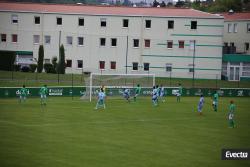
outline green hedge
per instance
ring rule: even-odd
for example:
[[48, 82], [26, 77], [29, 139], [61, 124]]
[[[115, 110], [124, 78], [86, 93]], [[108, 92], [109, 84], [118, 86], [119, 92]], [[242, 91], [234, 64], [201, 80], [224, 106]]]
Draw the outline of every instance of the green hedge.
[[16, 52], [14, 51], [0, 51], [0, 70], [8, 71], [12, 71], [14, 67], [14, 64], [16, 56]]

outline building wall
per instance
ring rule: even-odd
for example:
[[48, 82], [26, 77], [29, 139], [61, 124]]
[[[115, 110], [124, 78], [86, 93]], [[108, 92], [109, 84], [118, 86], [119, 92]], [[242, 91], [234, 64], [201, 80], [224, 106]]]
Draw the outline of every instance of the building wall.
[[[235, 20], [233, 21], [225, 21], [224, 24], [224, 36], [223, 41], [227, 43], [228, 43], [228, 45], [233, 42], [236, 48], [236, 52], [239, 53], [241, 53], [250, 54], [250, 49], [246, 50], [245, 45], [245, 43], [248, 43], [250, 46], [250, 31], [247, 30], [247, 25], [250, 24], [250, 20], [243, 20], [241, 21]], [[232, 32], [229, 32], [229, 25], [230, 23], [233, 27], [232, 28]], [[237, 27], [236, 29], [233, 28], [236, 23]]]
[[[158, 76], [167, 77], [171, 76], [173, 77], [192, 78], [193, 73], [189, 72], [194, 60], [195, 66], [195, 78], [207, 78], [212, 79], [221, 77], [222, 51], [223, 19], [182, 18], [177, 18], [171, 17], [167, 18], [153, 17], [104, 16], [45, 13], [26, 13], [0, 12], [0, 34], [7, 34], [7, 42], [0, 42], [0, 50], [29, 51], [33, 51], [34, 58], [38, 58], [38, 52], [39, 44], [44, 44], [45, 55], [45, 59], [52, 59], [52, 57], [59, 55], [59, 41], [64, 45], [66, 59], [72, 59], [72, 68], [67, 68], [66, 71], [75, 73], [88, 72], [119, 73], [125, 73], [126, 69], [130, 73], [154, 73]], [[11, 18], [13, 14], [18, 14], [18, 24], [11, 24]], [[11, 41], [11, 34], [18, 34], [18, 43], [12, 43]], [[38, 45], [33, 43], [33, 35], [40, 35], [40, 40]], [[100, 18], [105, 18], [107, 22], [107, 27], [100, 27]], [[51, 44], [45, 44], [44, 38], [45, 34], [51, 36]], [[191, 21], [197, 21], [197, 29], [192, 31], [190, 27]], [[67, 36], [73, 36], [73, 45], [68, 45], [66, 41]], [[139, 62], [139, 70], [132, 70], [132, 62]], [[84, 18], [84, 27], [78, 26], [78, 17]], [[129, 27], [125, 29], [122, 25], [124, 19], [129, 19]], [[174, 29], [168, 29], [168, 20], [174, 20]], [[84, 46], [78, 46], [78, 37], [84, 37]], [[99, 70], [99, 61], [105, 61], [105, 70]], [[172, 63], [172, 72], [166, 72], [166, 63]], [[35, 26], [34, 22], [34, 16], [40, 16], [40, 24]], [[133, 39], [139, 39], [139, 47], [134, 49], [133, 45]], [[116, 61], [116, 69], [111, 71], [110, 67], [110, 61]], [[173, 40], [173, 49], [167, 48], [167, 40]], [[62, 17], [62, 25], [56, 25], [56, 17]], [[145, 20], [151, 20], [151, 28], [145, 28]], [[106, 46], [100, 46], [100, 38], [106, 38]], [[117, 38], [117, 46], [111, 46], [111, 38]], [[83, 69], [77, 67], [77, 60], [83, 60]], [[144, 71], [143, 63], [150, 63], [149, 71]], [[150, 47], [146, 48], [144, 42], [145, 39], [150, 39]], [[184, 40], [184, 48], [179, 48], [178, 40]], [[190, 40], [195, 40], [196, 44], [195, 49], [190, 46]], [[126, 58], [128, 63], [126, 68]]]

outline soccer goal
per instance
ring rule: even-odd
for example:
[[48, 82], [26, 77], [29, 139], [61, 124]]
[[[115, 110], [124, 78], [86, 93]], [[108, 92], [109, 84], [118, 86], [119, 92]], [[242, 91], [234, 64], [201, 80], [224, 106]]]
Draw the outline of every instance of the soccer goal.
[[[89, 97], [90, 102], [92, 100], [92, 96], [96, 94], [99, 90], [101, 87], [105, 87], [106, 89], [115, 88], [133, 88], [138, 85], [139, 83], [142, 88], [145, 87], [145, 88], [152, 87], [154, 84], [155, 86], [155, 74], [107, 74], [95, 73], [91, 73], [89, 80], [88, 79], [86, 83], [85, 81], [86, 87], [86, 91], [85, 96]], [[88, 86], [87, 83], [88, 82], [89, 82]]]

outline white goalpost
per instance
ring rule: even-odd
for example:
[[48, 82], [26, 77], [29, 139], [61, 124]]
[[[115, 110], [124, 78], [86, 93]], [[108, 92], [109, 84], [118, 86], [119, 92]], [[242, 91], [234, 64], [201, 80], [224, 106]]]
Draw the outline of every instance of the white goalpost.
[[85, 82], [86, 86], [86, 91], [85, 95], [86, 99], [89, 95], [89, 101], [93, 100], [92, 99], [93, 94], [96, 93], [92, 90], [98, 90], [103, 86], [105, 86], [105, 88], [132, 88], [139, 84], [140, 84], [141, 87], [150, 88], [155, 85], [155, 74], [109, 74], [95, 73], [91, 73], [91, 74], [88, 81], [87, 79]]

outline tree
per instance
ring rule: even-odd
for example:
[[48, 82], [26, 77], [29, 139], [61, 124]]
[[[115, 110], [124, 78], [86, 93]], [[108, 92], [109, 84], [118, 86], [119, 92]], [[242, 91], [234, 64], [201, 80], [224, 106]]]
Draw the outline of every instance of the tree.
[[166, 5], [164, 1], [162, 1], [160, 5], [160, 7], [166, 7]]
[[243, 4], [242, 4], [244, 12], [245, 11], [250, 11], [250, 0], [243, 0]]
[[172, 2], [168, 2], [167, 5], [168, 7], [172, 7], [173, 5], [173, 3]]
[[206, 12], [210, 12], [214, 13], [219, 12], [227, 12], [232, 9], [232, 10], [236, 12], [241, 12], [244, 8], [244, 10], [248, 10], [248, 7], [246, 2], [250, 1], [248, 0], [218, 0], [214, 1], [210, 0], [205, 2], [203, 1], [196, 1], [192, 3], [192, 8], [199, 10], [205, 11]]
[[54, 56], [51, 61], [53, 66], [54, 71], [53, 69], [52, 73], [56, 73], [58, 64], [57, 62], [57, 58], [58, 57]]
[[65, 74], [65, 66], [66, 68], [65, 63], [65, 52], [63, 44], [60, 46], [59, 53], [59, 59], [57, 72], [60, 74]]
[[123, 5], [126, 6], [130, 6], [131, 4], [132, 3], [128, 0], [124, 0]]
[[183, 1], [178, 0], [180, 1], [176, 2], [175, 7], [183, 7], [185, 4], [185, 2]]
[[158, 1], [154, 0], [153, 3], [153, 7], [158, 7], [160, 4]]
[[116, 0], [115, 4], [116, 6], [120, 6], [121, 5], [121, 1], [120, 0]]
[[38, 57], [38, 61], [37, 72], [40, 73], [42, 72], [43, 68], [44, 54], [44, 49], [43, 45], [41, 45], [39, 46]]

